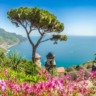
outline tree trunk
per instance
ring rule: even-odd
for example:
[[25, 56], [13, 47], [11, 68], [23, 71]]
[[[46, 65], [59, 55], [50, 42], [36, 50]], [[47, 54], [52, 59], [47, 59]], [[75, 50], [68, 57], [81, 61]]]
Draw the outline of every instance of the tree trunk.
[[35, 57], [36, 49], [37, 48], [33, 47], [32, 52], [32, 60], [34, 64], [35, 62]]

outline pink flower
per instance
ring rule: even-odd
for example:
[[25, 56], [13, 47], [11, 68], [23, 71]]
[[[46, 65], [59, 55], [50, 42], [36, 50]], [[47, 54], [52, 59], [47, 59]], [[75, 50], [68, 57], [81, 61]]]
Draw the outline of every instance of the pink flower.
[[7, 77], [8, 75], [8, 70], [6, 69], [4, 69], [4, 72]]
[[3, 91], [7, 90], [6, 89], [6, 84], [4, 80], [0, 80], [0, 87], [2, 90]]
[[92, 71], [90, 75], [91, 80], [92, 79], [96, 79], [96, 71]]
[[21, 90], [20, 85], [16, 84], [14, 84], [13, 89], [17, 92]]

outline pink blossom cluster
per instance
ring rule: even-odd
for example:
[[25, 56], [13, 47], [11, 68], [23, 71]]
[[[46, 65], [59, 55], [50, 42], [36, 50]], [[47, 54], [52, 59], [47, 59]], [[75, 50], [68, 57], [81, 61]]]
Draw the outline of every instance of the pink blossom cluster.
[[[95, 79], [96, 81], [96, 78], [93, 77], [96, 77], [96, 72], [92, 72], [90, 75], [90, 77], [86, 80], [84, 79], [80, 80], [72, 81], [70, 76], [56, 77], [51, 78], [44, 82], [44, 81], [38, 83], [34, 83], [33, 85], [33, 83], [23, 82], [17, 82], [8, 78], [7, 80], [0, 80], [0, 96], [2, 93], [2, 96], [96, 96], [96, 86], [93, 86], [91, 80], [91, 79], [89, 81], [89, 78], [90, 78]], [[8, 71], [6, 70], [5, 69], [5, 74], [8, 75]]]
[[96, 81], [96, 71], [92, 71], [90, 75], [91, 80], [92, 79], [95, 79]]

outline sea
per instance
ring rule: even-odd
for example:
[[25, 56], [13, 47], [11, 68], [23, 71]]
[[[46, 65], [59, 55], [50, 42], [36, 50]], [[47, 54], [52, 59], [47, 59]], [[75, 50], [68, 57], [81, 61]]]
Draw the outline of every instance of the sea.
[[[89, 36], [68, 36], [68, 40], [66, 41], [60, 41], [56, 44], [55, 45], [53, 41], [47, 41], [43, 43], [41, 43], [37, 50], [37, 53], [39, 53], [41, 57], [42, 66], [43, 65], [45, 65], [46, 59], [46, 55], [50, 52], [52, 52], [55, 57], [56, 65], [58, 67], [64, 67], [66, 68], [71, 66], [85, 64], [83, 63], [88, 62], [94, 60], [95, 56], [94, 54], [96, 53], [96, 38], [94, 35], [93, 37]], [[32, 48], [28, 40], [26, 40], [19, 43], [19, 44], [14, 46], [8, 49], [11, 51], [7, 54], [10, 54], [15, 51], [17, 51], [21, 57], [27, 59], [27, 60], [31, 60]], [[35, 43], [39, 37], [32, 37], [32, 39]]]

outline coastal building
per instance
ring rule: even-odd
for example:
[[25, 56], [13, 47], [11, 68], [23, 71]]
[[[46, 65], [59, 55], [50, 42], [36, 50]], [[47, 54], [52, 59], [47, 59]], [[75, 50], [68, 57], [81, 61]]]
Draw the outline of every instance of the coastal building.
[[41, 59], [40, 61], [41, 57], [37, 52], [35, 55], [35, 64], [40, 67], [41, 67]]
[[58, 67], [60, 68], [56, 68], [56, 70], [57, 76], [62, 77], [60, 76], [64, 76], [65, 71], [64, 67]]
[[54, 55], [50, 52], [49, 52], [46, 57], [45, 67], [47, 71], [51, 71], [53, 68], [56, 68], [56, 65]]

